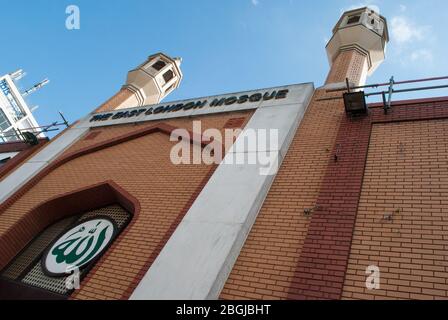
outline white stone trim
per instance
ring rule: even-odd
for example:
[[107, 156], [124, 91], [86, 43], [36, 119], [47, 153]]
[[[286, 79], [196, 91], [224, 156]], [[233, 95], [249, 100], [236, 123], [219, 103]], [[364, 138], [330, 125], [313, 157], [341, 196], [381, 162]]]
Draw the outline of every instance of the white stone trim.
[[[132, 300], [155, 299], [217, 299], [228, 277], [250, 231], [273, 181], [276, 175], [264, 176], [259, 174], [260, 165], [232, 165], [221, 163], [204, 188], [157, 258], [145, 275], [131, 296]], [[250, 153], [271, 152], [277, 156], [280, 165], [286, 153], [313, 94], [314, 88], [312, 84], [305, 84], [298, 88], [301, 94], [294, 103], [278, 106], [273, 101], [271, 105], [259, 107], [247, 125], [245, 129], [267, 128], [279, 129], [279, 148], [263, 150], [250, 150], [244, 151]], [[232, 150], [225, 157], [229, 157], [236, 151]], [[241, 143], [239, 137], [235, 144]]]
[[[127, 89], [132, 92], [139, 106], [143, 105], [146, 98], [146, 95], [142, 88], [140, 89], [132, 84], [127, 84], [123, 86], [123, 89]], [[117, 109], [121, 109], [119, 106]]]
[[7, 199], [22, 186], [61, 154], [84, 135], [88, 130], [88, 128], [77, 128], [76, 126], [68, 129], [58, 137], [47, 144], [33, 156], [13, 171], [7, 177], [0, 181], [0, 204]]
[[8, 158], [12, 158], [18, 154], [20, 152], [6, 152], [4, 153], [0, 153], [0, 161], [5, 159]]
[[[278, 107], [284, 105], [299, 103], [303, 103], [304, 92], [308, 84], [296, 84], [241, 92], [229, 93], [222, 95], [210, 96], [178, 101], [167, 102], [146, 106], [130, 108], [123, 108], [118, 110], [106, 112], [101, 112], [96, 114], [104, 114], [121, 112], [137, 110], [143, 108], [151, 108], [156, 109], [157, 107], [177, 104], [181, 103], [186, 104], [190, 102], [202, 101], [207, 100], [208, 104], [203, 108], [184, 110], [176, 112], [147, 115], [144, 113], [136, 117], [117, 119], [119, 120], [110, 120], [94, 122], [89, 122], [90, 118], [86, 118], [83, 122], [79, 124], [79, 127], [98, 127], [114, 125], [168, 119], [222, 113], [256, 109], [262, 107], [266, 107], [274, 105]], [[215, 99], [227, 98], [232, 96], [251, 95], [271, 91], [289, 90], [287, 97], [284, 99], [253, 102], [247, 102], [243, 104], [234, 104], [226, 106], [216, 107], [210, 107], [209, 104]]]

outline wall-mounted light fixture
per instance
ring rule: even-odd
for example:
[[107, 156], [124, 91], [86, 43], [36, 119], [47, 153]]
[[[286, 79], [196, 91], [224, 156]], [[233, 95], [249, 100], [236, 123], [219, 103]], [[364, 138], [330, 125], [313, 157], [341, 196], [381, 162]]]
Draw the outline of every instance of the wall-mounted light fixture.
[[367, 114], [368, 109], [365, 98], [364, 91], [358, 91], [354, 92], [348, 92], [343, 94], [344, 103], [345, 107], [345, 110], [348, 115], [362, 115]]

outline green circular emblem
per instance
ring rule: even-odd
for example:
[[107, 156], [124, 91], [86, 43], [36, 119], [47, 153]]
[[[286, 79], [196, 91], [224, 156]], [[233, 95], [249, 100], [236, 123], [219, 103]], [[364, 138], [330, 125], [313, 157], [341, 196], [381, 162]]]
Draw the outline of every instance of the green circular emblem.
[[116, 229], [115, 224], [108, 218], [101, 217], [83, 221], [66, 232], [55, 241], [43, 256], [42, 261], [43, 268], [46, 273], [53, 276], [63, 276], [68, 274], [75, 269], [85, 266], [99, 255], [113, 239]]

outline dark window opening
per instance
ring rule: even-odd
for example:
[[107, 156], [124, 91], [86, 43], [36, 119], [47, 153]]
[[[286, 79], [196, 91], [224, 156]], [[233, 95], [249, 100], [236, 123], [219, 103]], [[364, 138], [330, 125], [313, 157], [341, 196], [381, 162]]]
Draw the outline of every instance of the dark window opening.
[[160, 60], [158, 61], [151, 66], [156, 70], [159, 71], [166, 66], [166, 63], [163, 61]]
[[360, 15], [357, 15], [349, 17], [347, 24], [351, 24], [358, 23], [360, 20]]
[[167, 92], [174, 88], [175, 84], [172, 85], [167, 89], [164, 91]]
[[5, 164], [7, 164], [5, 163], [11, 159], [11, 157], [6, 157], [8, 158], [0, 159], [0, 167], [1, 167]]
[[172, 70], [169, 70], [163, 74], [163, 79], [164, 77], [165, 82], [169, 82], [170, 80], [174, 78], [174, 74]]

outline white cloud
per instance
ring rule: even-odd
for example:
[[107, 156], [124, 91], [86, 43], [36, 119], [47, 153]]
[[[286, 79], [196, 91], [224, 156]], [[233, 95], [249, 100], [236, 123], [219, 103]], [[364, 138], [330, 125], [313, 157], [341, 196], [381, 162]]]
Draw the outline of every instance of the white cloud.
[[397, 42], [397, 44], [401, 44], [408, 43], [414, 41], [419, 41], [423, 39], [425, 35], [429, 28], [425, 26], [418, 26], [410, 22], [406, 17], [402, 16], [394, 16], [391, 21], [391, 33], [393, 40]]
[[[436, 36], [432, 31], [432, 27], [427, 25], [420, 25], [413, 18], [411, 19], [408, 15], [409, 10], [408, 5], [398, 3], [395, 8], [396, 14], [390, 19], [388, 19], [389, 30], [391, 38], [391, 44], [392, 56], [396, 57], [396, 62], [407, 68], [412, 68], [422, 66], [428, 67], [434, 64], [435, 58], [432, 49]], [[353, 1], [354, 5], [344, 8], [340, 13], [350, 10], [366, 7], [380, 13], [380, 9], [377, 4], [382, 2], [379, 0], [358, 0], [359, 2]]]
[[251, 3], [255, 6], [257, 6], [259, 4], [259, 0], [251, 0]]
[[343, 11], [343, 12], [361, 8], [366, 7], [367, 7], [373, 10], [378, 13], [380, 13], [380, 9], [379, 6], [374, 3], [374, 1], [368, 0], [367, 1], [353, 5], [341, 11]]
[[418, 48], [413, 50], [408, 54], [402, 54], [399, 59], [401, 66], [408, 69], [411, 68], [422, 68], [427, 69], [434, 66], [434, 58], [433, 53], [430, 49], [424, 48]]
[[410, 56], [410, 60], [413, 62], [424, 62], [429, 63], [433, 61], [433, 56], [432, 52], [428, 49], [419, 49], [414, 51], [413, 51]]
[[433, 53], [430, 48], [432, 47], [431, 42], [434, 36], [431, 32], [431, 27], [419, 25], [414, 22], [409, 18], [403, 15], [397, 15], [392, 18], [390, 24], [391, 42], [397, 55], [398, 55], [402, 66], [406, 68], [414, 68], [423, 66], [426, 67], [432, 65], [434, 60]]

